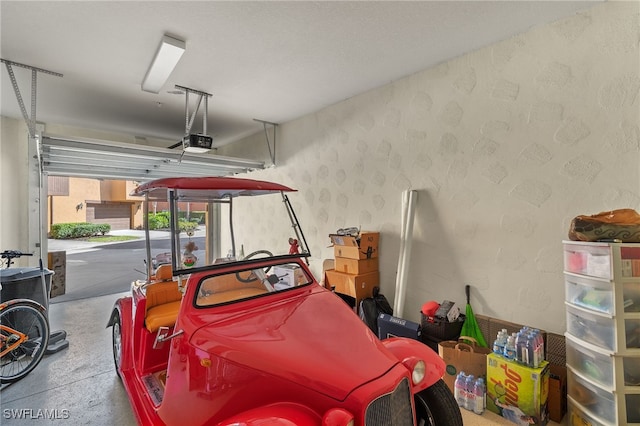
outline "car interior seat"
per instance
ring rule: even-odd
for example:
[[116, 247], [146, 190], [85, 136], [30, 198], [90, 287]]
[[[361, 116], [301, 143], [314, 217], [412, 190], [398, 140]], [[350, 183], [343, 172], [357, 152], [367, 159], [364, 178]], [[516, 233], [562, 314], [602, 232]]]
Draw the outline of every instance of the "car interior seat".
[[173, 280], [171, 264], [164, 264], [159, 266], [156, 271], [155, 278], [156, 282], [149, 284], [146, 288], [146, 305], [145, 326], [149, 332], [156, 332], [160, 326], [173, 326], [176, 320], [182, 299], [182, 294], [178, 286], [177, 281]]

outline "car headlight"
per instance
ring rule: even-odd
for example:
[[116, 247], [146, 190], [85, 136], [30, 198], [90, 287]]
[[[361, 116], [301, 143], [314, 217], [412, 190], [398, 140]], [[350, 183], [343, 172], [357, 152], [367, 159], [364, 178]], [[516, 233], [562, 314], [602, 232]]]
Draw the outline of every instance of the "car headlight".
[[322, 426], [355, 426], [354, 416], [348, 411], [341, 408], [334, 408], [327, 411], [324, 415], [322, 421]]
[[403, 360], [403, 363], [411, 373], [411, 376], [413, 385], [417, 385], [425, 378], [426, 370], [426, 365], [424, 360], [413, 357], [410, 357]]

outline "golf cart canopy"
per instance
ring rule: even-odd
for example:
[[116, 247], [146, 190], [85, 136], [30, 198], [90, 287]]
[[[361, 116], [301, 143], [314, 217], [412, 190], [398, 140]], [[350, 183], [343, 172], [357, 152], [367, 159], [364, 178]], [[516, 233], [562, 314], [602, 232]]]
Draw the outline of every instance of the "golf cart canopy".
[[[173, 276], [218, 268], [231, 262], [246, 263], [258, 255], [272, 257], [309, 257], [310, 253], [296, 216], [286, 194], [296, 190], [276, 183], [231, 177], [172, 177], [150, 181], [137, 187], [130, 195], [144, 197], [143, 213], [147, 244], [147, 275], [150, 280], [157, 266], [163, 263], [172, 264]], [[167, 231], [171, 241], [171, 252], [166, 252], [167, 248], [157, 244], [151, 245], [149, 229]], [[237, 230], [233, 225], [236, 221], [241, 225]]]
[[296, 190], [276, 183], [247, 179], [227, 177], [173, 177], [154, 180], [140, 185], [130, 194], [134, 196], [143, 196], [147, 195], [149, 200], [164, 201], [168, 200], [168, 191], [175, 191], [179, 198], [204, 201], [212, 201], [232, 198], [240, 196], [252, 196], [282, 192], [292, 192]]

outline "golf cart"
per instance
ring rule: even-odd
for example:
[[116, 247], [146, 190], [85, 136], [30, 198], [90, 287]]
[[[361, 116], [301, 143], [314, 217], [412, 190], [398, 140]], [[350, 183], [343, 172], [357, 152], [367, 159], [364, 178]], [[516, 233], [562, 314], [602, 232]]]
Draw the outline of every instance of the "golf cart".
[[[147, 238], [147, 279], [132, 282], [131, 294], [117, 300], [107, 324], [112, 327], [114, 367], [122, 380], [139, 425], [295, 425], [354, 426], [429, 425], [462, 426], [461, 414], [455, 400], [443, 381], [444, 363], [436, 353], [418, 341], [401, 338], [379, 340], [340, 297], [318, 284], [308, 266], [309, 249], [288, 196], [292, 189], [275, 183], [227, 177], [202, 178], [165, 178], [140, 185], [133, 194], [145, 197], [145, 218], [149, 217], [149, 203], [166, 206], [170, 215], [171, 254]], [[186, 214], [195, 206], [206, 211], [204, 238], [197, 233], [181, 231]]]

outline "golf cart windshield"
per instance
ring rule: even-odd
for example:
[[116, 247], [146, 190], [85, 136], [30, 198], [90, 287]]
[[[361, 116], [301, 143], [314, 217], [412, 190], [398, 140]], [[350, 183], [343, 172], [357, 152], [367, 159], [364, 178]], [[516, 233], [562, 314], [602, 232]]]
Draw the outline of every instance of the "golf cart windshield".
[[285, 186], [269, 182], [226, 177], [202, 177], [198, 178], [169, 178], [156, 180], [140, 185], [131, 195], [145, 196], [145, 229], [164, 232], [171, 245], [157, 243], [147, 236], [148, 277], [152, 276], [158, 266], [165, 263], [171, 263], [174, 276], [212, 269], [231, 262], [249, 262], [253, 259], [267, 257], [310, 256], [309, 250], [286, 193], [294, 190]]

